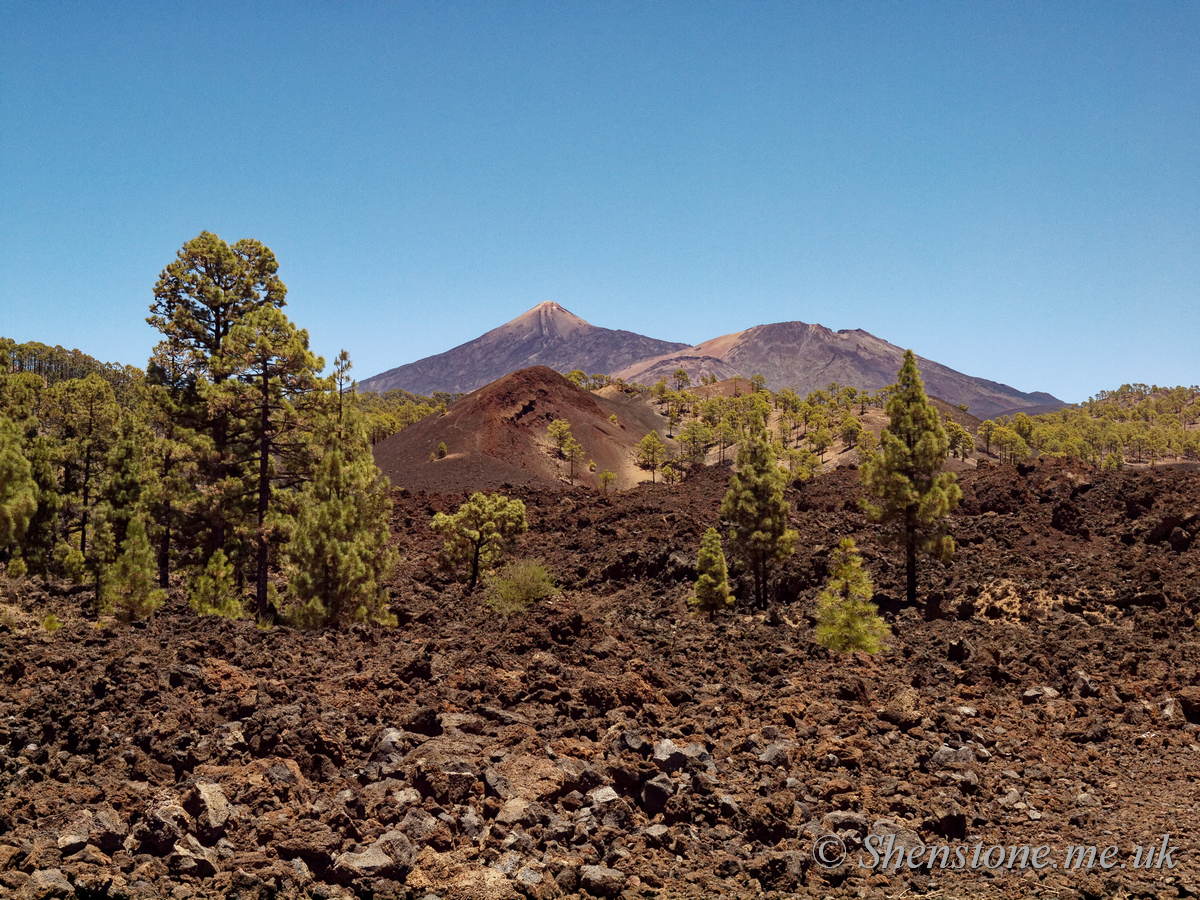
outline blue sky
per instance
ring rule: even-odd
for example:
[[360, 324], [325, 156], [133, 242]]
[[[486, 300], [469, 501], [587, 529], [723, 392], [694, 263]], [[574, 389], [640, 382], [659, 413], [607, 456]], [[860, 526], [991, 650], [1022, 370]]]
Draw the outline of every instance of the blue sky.
[[1125, 382], [1193, 385], [1200, 380], [1200, 10], [1198, 3], [261, 3], [0, 3], [0, 335], [79, 348], [102, 359], [143, 365], [158, 335], [144, 322], [156, 277], [184, 242], [203, 231], [262, 240], [278, 254], [291, 316], [328, 360], [346, 347], [360, 379], [464, 342], [550, 299], [595, 324], [693, 343], [765, 322], [797, 320], [865, 330], [963, 371], [1074, 401]]

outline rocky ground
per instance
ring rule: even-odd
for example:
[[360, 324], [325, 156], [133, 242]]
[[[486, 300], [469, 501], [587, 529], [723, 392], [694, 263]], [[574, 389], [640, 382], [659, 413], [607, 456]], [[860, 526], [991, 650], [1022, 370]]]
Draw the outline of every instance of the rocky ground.
[[[903, 607], [901, 559], [856, 510], [857, 473], [843, 469], [790, 491], [800, 548], [780, 574], [777, 605], [707, 621], [689, 616], [685, 605], [701, 533], [716, 521], [727, 470], [703, 469], [675, 488], [643, 486], [606, 500], [586, 491], [513, 490], [529, 507], [530, 528], [513, 553], [544, 559], [564, 591], [523, 616], [500, 619], [438, 568], [432, 513], [454, 508], [463, 496], [397, 493], [395, 529], [406, 562], [393, 587], [400, 627], [312, 633], [195, 617], [176, 601], [142, 629], [94, 621], [81, 611], [88, 597], [30, 583], [6, 583], [0, 635], [0, 895], [16, 897], [430, 897], [451, 898], [586, 897], [1185, 897], [1200, 894], [1200, 703], [1199, 474], [1173, 469], [1104, 474], [1053, 462], [1020, 469], [987, 467], [961, 475], [965, 499], [951, 526], [961, 546], [953, 564], [923, 566], [920, 609]], [[893, 628], [890, 650], [877, 656], [834, 656], [811, 643], [812, 610], [830, 550], [846, 534], [858, 540]], [[899, 869], [855, 865], [889, 835], [893, 846], [1007, 847], [1043, 844], [1055, 864], [1071, 845], [1115, 846], [1108, 869]], [[1133, 868], [1132, 846], [1159, 846], [1168, 833], [1173, 868]], [[846, 863], [824, 869], [812, 855], [820, 837], [835, 836], [849, 849]], [[51, 635], [35, 624], [50, 609], [66, 626]]]

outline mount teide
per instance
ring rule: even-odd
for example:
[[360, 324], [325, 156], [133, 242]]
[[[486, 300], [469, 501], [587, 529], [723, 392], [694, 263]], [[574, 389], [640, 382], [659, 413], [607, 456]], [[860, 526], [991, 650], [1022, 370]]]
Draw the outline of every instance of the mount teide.
[[[703, 373], [725, 378], [762, 374], [771, 390], [791, 387], [803, 395], [832, 381], [872, 391], [892, 383], [903, 359], [903, 349], [860, 329], [833, 331], [820, 325], [792, 322], [761, 325], [691, 346], [657, 340], [626, 331], [612, 330], [591, 325], [555, 303], [546, 302], [481, 337], [446, 352], [389, 371], [361, 382], [362, 390], [383, 391], [398, 387], [420, 394], [471, 391], [515, 370], [541, 364], [563, 373], [578, 369], [650, 384], [682, 367], [695, 383]], [[985, 418], [1019, 410], [1046, 411], [1067, 405], [1046, 392], [1027, 393], [1004, 384], [963, 374], [926, 358], [917, 357], [928, 393], [954, 404], [967, 404], [973, 414]]]
[[607, 374], [644, 359], [684, 349], [687, 344], [662, 341], [622, 330], [612, 330], [592, 325], [554, 302], [544, 302], [515, 319], [473, 340], [443, 353], [392, 369], [361, 382], [361, 390], [383, 392], [398, 387], [423, 396], [438, 391], [453, 393], [472, 391], [514, 371], [542, 364], [563, 374], [579, 368], [589, 374]]

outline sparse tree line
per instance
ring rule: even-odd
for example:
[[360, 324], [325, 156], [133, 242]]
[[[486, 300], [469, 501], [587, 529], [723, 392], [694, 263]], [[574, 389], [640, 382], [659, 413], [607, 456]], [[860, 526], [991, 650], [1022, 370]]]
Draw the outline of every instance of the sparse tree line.
[[1102, 392], [1078, 407], [1035, 416], [1020, 413], [982, 422], [977, 429], [977, 439], [980, 449], [999, 458], [1002, 463], [1015, 463], [1034, 455], [1065, 456], [1111, 468], [1119, 467], [1127, 461], [1152, 463], [1169, 458], [1200, 460], [1200, 430], [1195, 429], [1200, 413], [1200, 388], [1180, 386], [1172, 389], [1125, 384], [1115, 392]]
[[[860, 503], [869, 520], [883, 525], [885, 536], [904, 550], [907, 600], [916, 603], [918, 554], [926, 554], [948, 562], [955, 544], [945, 529], [946, 518], [962, 497], [954, 475], [943, 470], [953, 443], [938, 413], [927, 400], [913, 354], [909, 352], [885, 403], [890, 424], [883, 430], [879, 449], [865, 459], [859, 473], [867, 497]], [[799, 534], [786, 526], [790, 507], [784, 496], [786, 477], [774, 453], [764, 420], [757, 411], [738, 453], [736, 467], [720, 509], [734, 559], [751, 578], [755, 606], [763, 609], [767, 604], [773, 568], [793, 553]], [[874, 652], [883, 649], [887, 628], [871, 601], [873, 587], [852, 539], [845, 539], [832, 556], [829, 580], [818, 598], [816, 641], [833, 650]], [[699, 550], [698, 577], [691, 603], [695, 610], [712, 616], [733, 605], [720, 533], [714, 526], [706, 531]]]

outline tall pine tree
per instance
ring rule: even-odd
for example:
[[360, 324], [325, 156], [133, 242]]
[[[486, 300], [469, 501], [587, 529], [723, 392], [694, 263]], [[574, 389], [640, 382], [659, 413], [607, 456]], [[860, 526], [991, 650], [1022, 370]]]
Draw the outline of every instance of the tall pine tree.
[[773, 566], [793, 553], [799, 533], [786, 527], [790, 505], [784, 497], [786, 474], [777, 464], [761, 417], [757, 413], [752, 417], [749, 438], [742, 443], [737, 456], [737, 472], [730, 477], [729, 486], [721, 507], [722, 517], [731, 523], [731, 548], [737, 558], [750, 572], [753, 579], [756, 605], [761, 609], [768, 606], [768, 587]]
[[882, 432], [880, 452], [864, 462], [859, 471], [863, 487], [878, 501], [861, 500], [860, 504], [870, 520], [883, 523], [890, 538], [904, 548], [906, 567], [906, 595], [909, 604], [915, 604], [917, 596], [917, 554], [920, 550], [948, 563], [954, 551], [954, 540], [945, 532], [945, 518], [957, 505], [962, 495], [953, 473], [943, 471], [948, 455], [948, 441], [937, 411], [928, 401], [913, 352], [908, 350], [886, 405], [890, 425]]
[[270, 519], [273, 509], [272, 492], [275, 485], [293, 486], [304, 480], [311, 468], [311, 443], [306, 440], [304, 417], [298, 406], [313, 397], [321, 385], [317, 376], [325, 361], [309, 352], [307, 330], [297, 329], [279, 309], [267, 305], [244, 315], [229, 331], [213, 369], [230, 377], [205, 392], [210, 401], [244, 423], [253, 441], [253, 467], [244, 472], [245, 494], [254, 500], [254, 528], [250, 536], [255, 556], [254, 578], [257, 613], [262, 618], [269, 616], [268, 581], [271, 546], [282, 537]]

